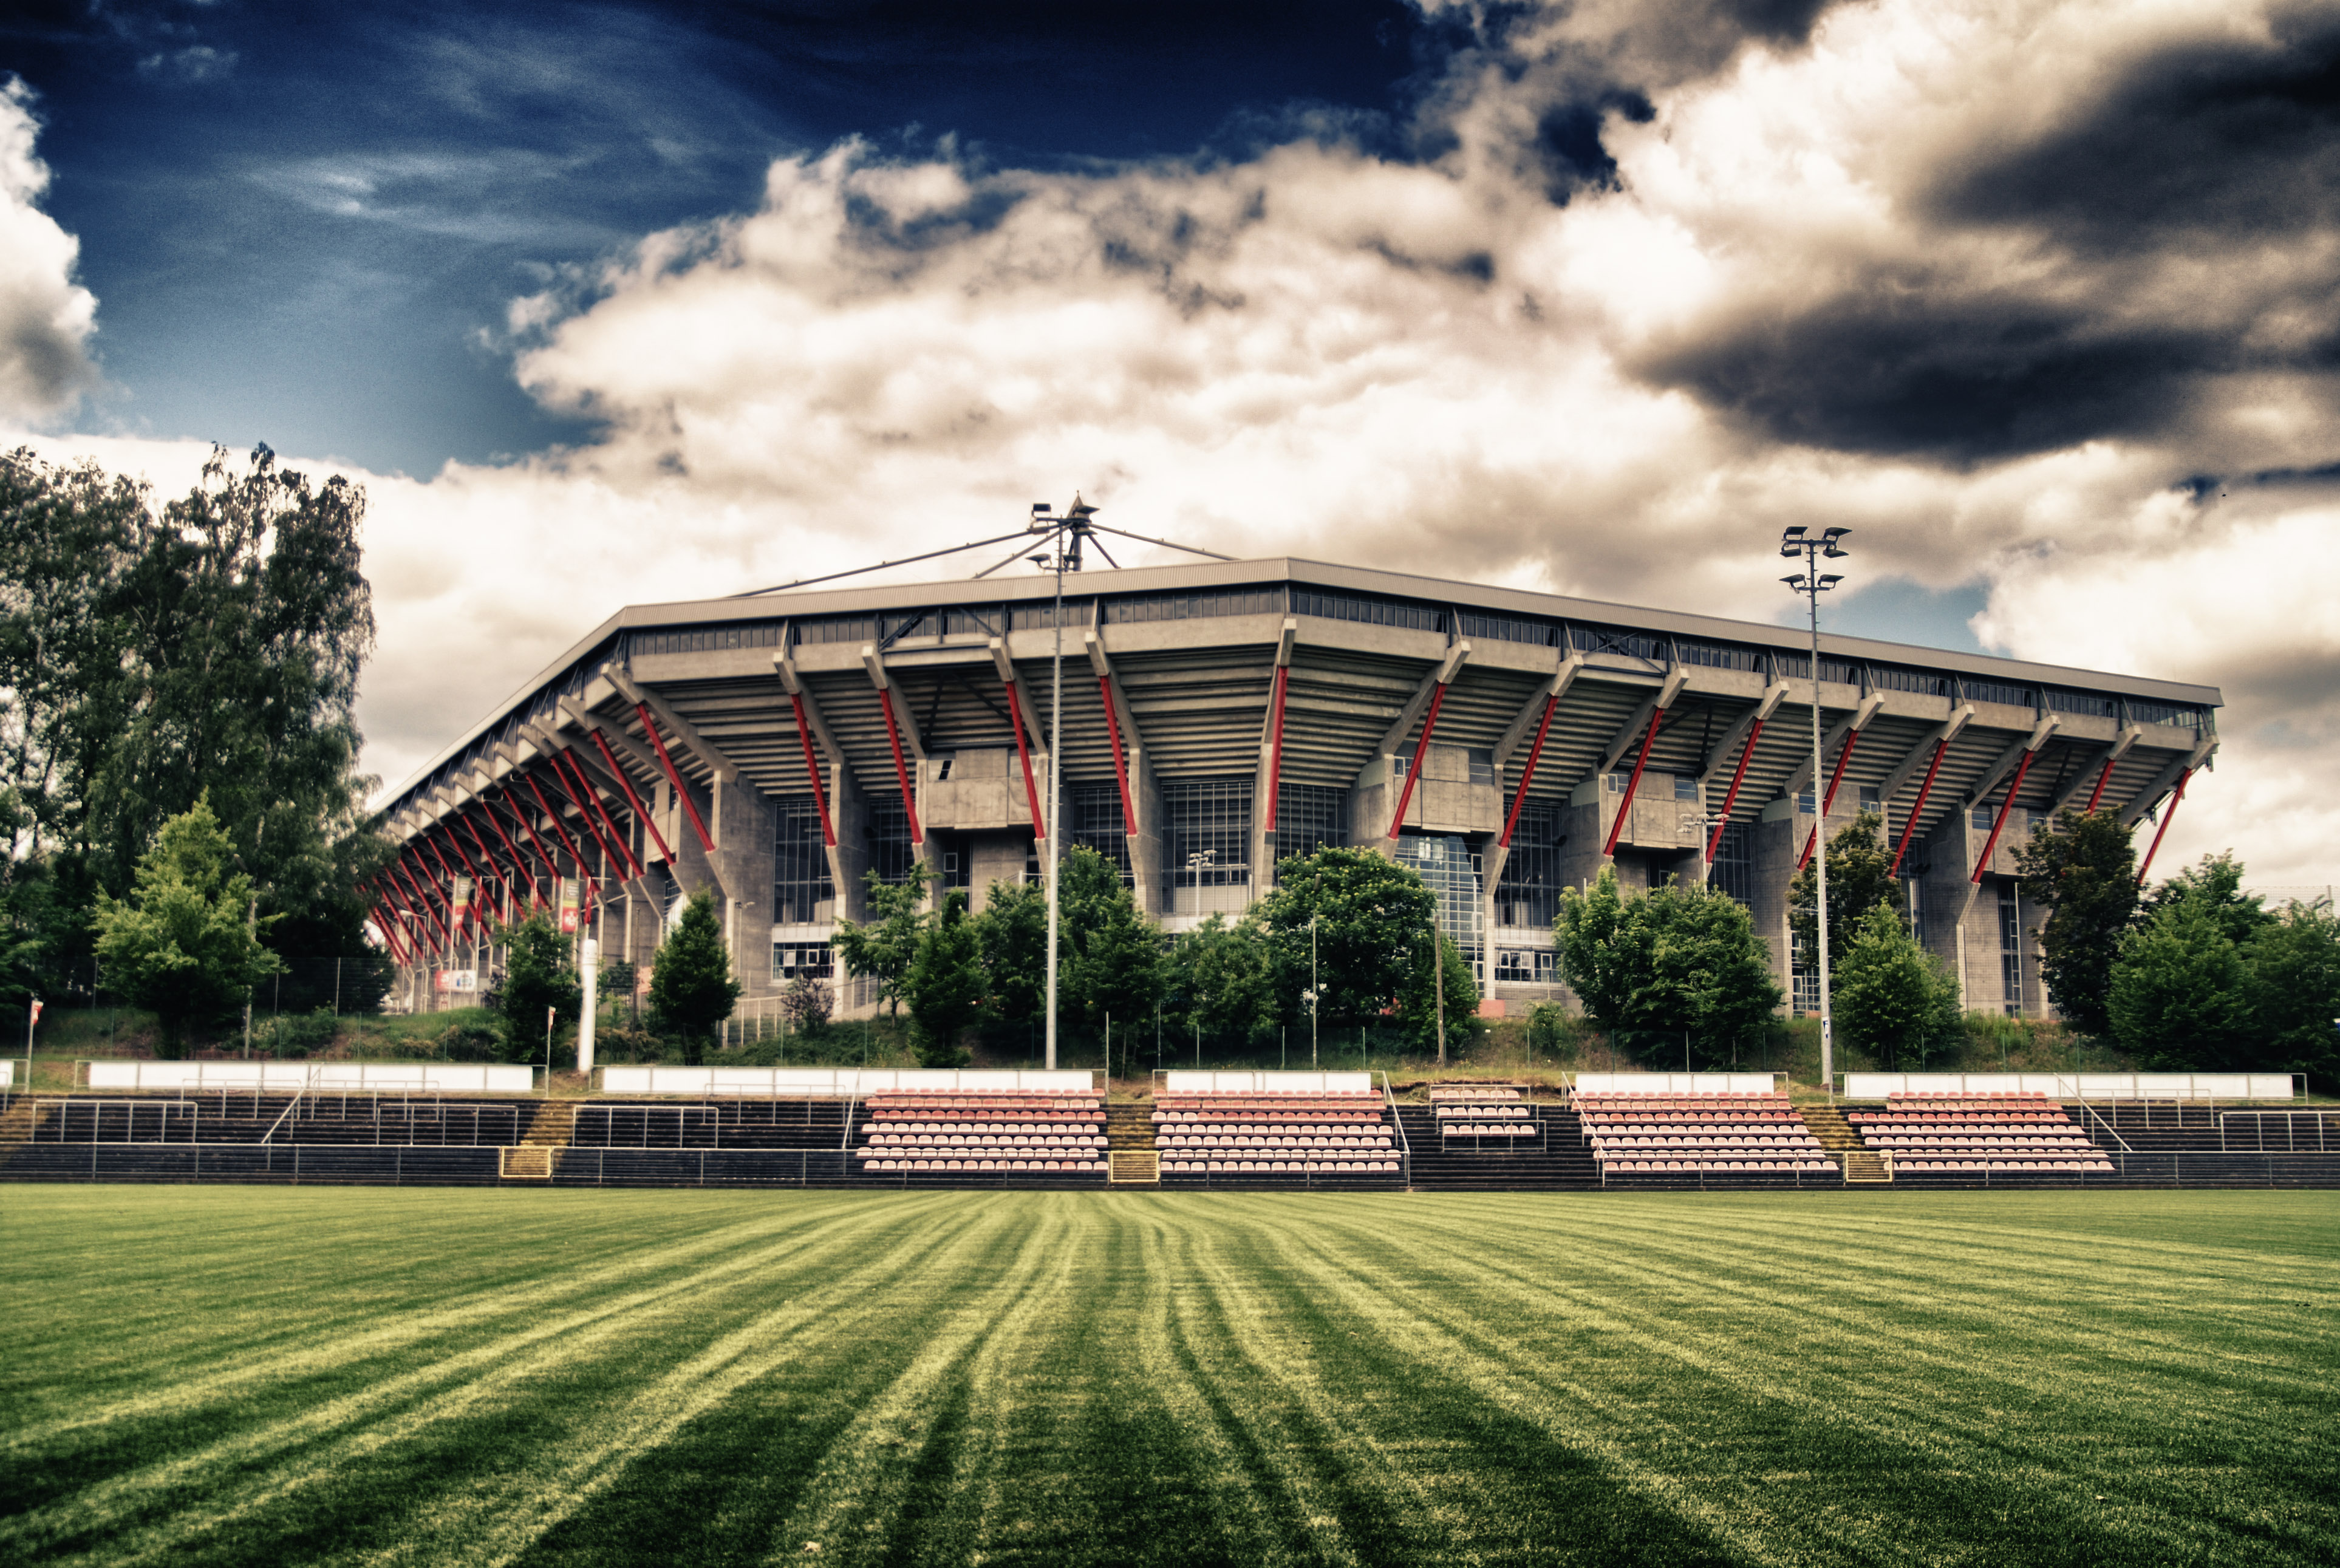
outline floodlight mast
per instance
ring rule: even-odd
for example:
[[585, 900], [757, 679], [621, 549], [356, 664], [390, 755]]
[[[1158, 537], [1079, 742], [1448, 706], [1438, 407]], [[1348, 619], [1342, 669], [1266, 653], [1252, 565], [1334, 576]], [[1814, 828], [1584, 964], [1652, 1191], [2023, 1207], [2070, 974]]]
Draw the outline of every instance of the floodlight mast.
[[1841, 574], [1821, 574], [1817, 568], [1819, 559], [1844, 559], [1848, 554], [1838, 542], [1851, 530], [1834, 526], [1813, 537], [1805, 526], [1791, 526], [1783, 531], [1779, 551], [1783, 558], [1802, 560], [1807, 571], [1780, 580], [1808, 600], [1810, 654], [1812, 744], [1812, 788], [1815, 810], [1814, 842], [1818, 849], [1815, 899], [1818, 986], [1821, 1027], [1819, 1068], [1822, 1086], [1833, 1090], [1832, 1020], [1828, 922], [1828, 850], [1822, 788], [1823, 762], [1819, 647], [1817, 624], [1817, 595], [1834, 589], [1842, 580]]
[[1076, 492], [1075, 503], [1058, 517], [1046, 502], [1034, 503], [1028, 532], [1047, 535], [1050, 548], [1027, 558], [1055, 574], [1050, 729], [1047, 757], [1048, 785], [1045, 880], [1047, 908], [1045, 1001], [1045, 1067], [1053, 1072], [1057, 1067], [1060, 919], [1059, 898], [1060, 839], [1063, 827], [1061, 795], [1063, 620], [1065, 572], [1081, 570], [1083, 545], [1089, 536], [1096, 508], [1087, 505]]

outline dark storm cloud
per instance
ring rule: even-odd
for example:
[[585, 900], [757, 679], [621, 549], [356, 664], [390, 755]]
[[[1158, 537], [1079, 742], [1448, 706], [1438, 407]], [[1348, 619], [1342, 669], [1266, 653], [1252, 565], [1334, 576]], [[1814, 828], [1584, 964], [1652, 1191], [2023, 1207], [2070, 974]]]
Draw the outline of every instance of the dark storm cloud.
[[2103, 437], [2183, 438], [2208, 379], [2241, 373], [2325, 377], [2340, 361], [2340, 332], [2330, 306], [2340, 279], [2340, 25], [2327, 10], [2311, 22], [2299, 13], [2264, 46], [2225, 41], [2142, 49], [2025, 140], [1994, 128], [1909, 178], [1895, 215], [1907, 226], [1890, 254], [1870, 253], [1850, 240], [1810, 260], [1833, 285], [1809, 293], [1785, 265], [1761, 288], [1645, 348], [1634, 364], [1652, 383], [1681, 389], [1770, 438], [1851, 452], [1968, 463], [2042, 452]]
[[2072, 247], [2122, 254], [2147, 243], [2180, 243], [2188, 233], [2233, 241], [2330, 226], [2340, 214], [2340, 18], [2302, 8], [2276, 20], [2276, 35], [2264, 45], [2190, 42], [2147, 54], [2094, 104], [2028, 145], [1982, 148], [1972, 164], [1947, 169], [1918, 203], [1940, 223], [2041, 226]]

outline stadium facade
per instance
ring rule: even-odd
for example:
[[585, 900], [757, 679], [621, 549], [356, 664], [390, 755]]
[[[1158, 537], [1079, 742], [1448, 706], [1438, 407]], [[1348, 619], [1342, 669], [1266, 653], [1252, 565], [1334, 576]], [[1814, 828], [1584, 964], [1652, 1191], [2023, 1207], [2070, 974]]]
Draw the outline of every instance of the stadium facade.
[[[2039, 816], [2093, 802], [2134, 823], [2167, 803], [2216, 751], [2216, 689], [1834, 636], [1821, 638], [1822, 777], [1813, 779], [1809, 640], [1801, 630], [1297, 560], [1271, 559], [1082, 573], [1054, 577], [856, 587], [629, 608], [610, 619], [425, 768], [388, 805], [400, 861], [374, 888], [410, 1006], [444, 1005], [492, 980], [481, 916], [572, 897], [609, 957], [647, 964], [679, 898], [715, 889], [751, 1014], [800, 976], [834, 978], [848, 1011], [872, 1002], [831, 968], [834, 922], [864, 915], [866, 871], [899, 881], [918, 860], [981, 905], [991, 884], [1037, 876], [1046, 829], [1116, 861], [1141, 907], [1174, 933], [1245, 908], [1272, 884], [1276, 858], [1330, 843], [1376, 849], [1420, 870], [1489, 998], [1511, 1004], [1562, 996], [1551, 927], [1561, 892], [1612, 864], [1627, 888], [1705, 879], [1748, 904], [1798, 1011], [1815, 1000], [1811, 978], [1790, 966], [1789, 888], [1823, 809], [1830, 829], [1881, 810], [1924, 943], [1955, 968], [1970, 1009], [2043, 1015], [2033, 909], [2017, 893], [2013, 852]], [[1052, 656], [1063, 649], [1062, 727], [1050, 728]], [[1062, 808], [1048, 820], [1050, 765], [1062, 765]]]

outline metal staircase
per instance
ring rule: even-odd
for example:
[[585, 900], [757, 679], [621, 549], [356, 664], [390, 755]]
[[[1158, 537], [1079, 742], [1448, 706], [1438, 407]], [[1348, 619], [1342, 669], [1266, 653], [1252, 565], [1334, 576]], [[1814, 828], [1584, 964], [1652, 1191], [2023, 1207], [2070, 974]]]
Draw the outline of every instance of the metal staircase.
[[1160, 1186], [1159, 1156], [1150, 1102], [1128, 1101], [1106, 1106], [1106, 1126], [1108, 1161], [1108, 1184], [1114, 1186]]

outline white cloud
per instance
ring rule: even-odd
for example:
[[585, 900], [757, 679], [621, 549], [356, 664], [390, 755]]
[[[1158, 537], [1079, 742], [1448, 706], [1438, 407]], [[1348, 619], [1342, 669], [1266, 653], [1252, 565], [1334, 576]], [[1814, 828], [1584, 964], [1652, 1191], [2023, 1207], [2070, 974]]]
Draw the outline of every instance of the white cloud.
[[94, 327], [95, 298], [74, 282], [78, 243], [35, 205], [48, 184], [48, 170], [34, 153], [39, 126], [32, 109], [33, 94], [20, 79], [11, 76], [0, 81], [0, 418], [38, 422], [66, 413], [99, 380], [86, 349]]
[[[2333, 881], [2340, 729], [2327, 698], [2340, 635], [2308, 584], [2334, 581], [2340, 532], [2321, 493], [2239, 483], [2223, 503], [2176, 487], [2193, 475], [2329, 463], [2333, 387], [2317, 356], [2340, 253], [2331, 219], [2299, 194], [2198, 223], [2192, 186], [2155, 205], [2127, 180], [2071, 178], [2154, 136], [2162, 179], [2325, 169], [2322, 143], [2243, 143], [2183, 90], [2184, 73], [2279, 71], [2303, 35], [2300, 7], [2101, 0], [1880, 0], [1746, 37], [1727, 9], [1596, 5], [1513, 22], [1457, 64], [1416, 127], [1435, 161], [1403, 164], [1325, 134], [1234, 160], [1054, 173], [981, 168], [945, 144], [922, 161], [850, 144], [774, 164], [756, 212], [647, 239], [597, 275], [512, 303], [521, 382], [548, 405], [605, 422], [600, 440], [495, 470], [451, 465], [428, 482], [372, 477], [369, 551], [384, 633], [364, 700], [372, 765], [395, 780], [622, 602], [721, 594], [1006, 531], [1033, 501], [1085, 491], [1112, 521], [1242, 555], [1286, 551], [1766, 619], [1779, 607], [1768, 542], [1784, 521], [1852, 525], [1860, 574], [1990, 586], [1981, 634], [2020, 656], [2225, 685], [2226, 749], [2174, 828], [2165, 858], [2235, 843], [2260, 877]], [[1553, 160], [1552, 110], [1593, 102], [1613, 175]]]

